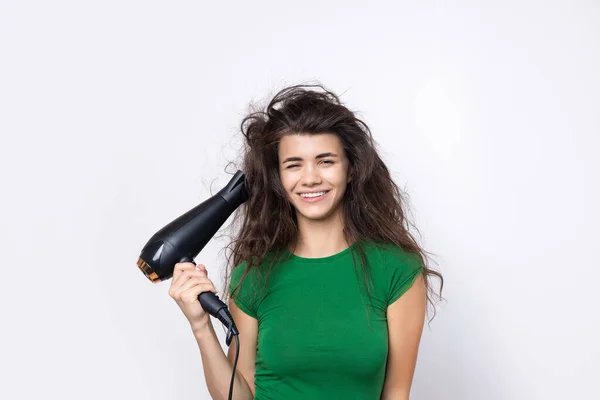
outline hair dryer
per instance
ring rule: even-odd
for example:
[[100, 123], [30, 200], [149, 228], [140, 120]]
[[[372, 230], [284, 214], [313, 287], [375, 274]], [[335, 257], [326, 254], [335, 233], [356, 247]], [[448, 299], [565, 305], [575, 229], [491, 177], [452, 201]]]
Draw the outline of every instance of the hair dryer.
[[[179, 217], [154, 234], [143, 248], [136, 265], [154, 284], [172, 278], [175, 264], [179, 262], [196, 262], [192, 259], [199, 253], [233, 212], [237, 208], [248, 199], [248, 193], [244, 185], [245, 177], [241, 171], [237, 171], [228, 184], [221, 190], [210, 198]], [[226, 342], [229, 347], [233, 335], [238, 335], [238, 331], [226, 305], [218, 296], [211, 292], [204, 292], [199, 295], [199, 301], [204, 310], [222, 322], [228, 329]]]

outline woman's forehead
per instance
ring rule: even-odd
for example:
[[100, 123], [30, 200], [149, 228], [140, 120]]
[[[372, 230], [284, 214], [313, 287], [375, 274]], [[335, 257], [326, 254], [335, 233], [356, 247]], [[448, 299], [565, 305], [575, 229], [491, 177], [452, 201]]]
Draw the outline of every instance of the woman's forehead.
[[341, 142], [337, 135], [329, 133], [325, 133], [321, 134], [301, 134], [287, 135], [282, 138], [279, 144], [279, 153], [280, 157], [284, 157], [295, 156], [303, 158], [308, 157], [314, 157], [319, 154], [330, 152], [341, 155], [340, 153], [343, 151]]

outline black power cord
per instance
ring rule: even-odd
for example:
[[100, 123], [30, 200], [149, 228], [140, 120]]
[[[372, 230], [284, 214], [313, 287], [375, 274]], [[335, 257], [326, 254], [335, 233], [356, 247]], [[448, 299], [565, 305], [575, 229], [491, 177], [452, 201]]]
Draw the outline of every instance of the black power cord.
[[228, 399], [232, 400], [233, 391], [236, 368], [238, 360], [239, 354], [239, 340], [238, 336], [239, 332], [228, 309], [226, 308], [221, 308], [217, 314], [217, 317], [228, 329], [226, 336], [226, 342], [227, 346], [230, 346], [232, 337], [235, 337], [236, 343], [236, 353], [233, 368]]
[[[236, 369], [237, 364], [239, 355], [239, 342], [238, 333], [233, 336], [235, 337], [236, 345], [236, 353], [234, 362], [233, 367], [232, 375], [228, 399], [232, 400], [233, 388]], [[228, 336], [231, 329], [231, 327], [228, 332]]]

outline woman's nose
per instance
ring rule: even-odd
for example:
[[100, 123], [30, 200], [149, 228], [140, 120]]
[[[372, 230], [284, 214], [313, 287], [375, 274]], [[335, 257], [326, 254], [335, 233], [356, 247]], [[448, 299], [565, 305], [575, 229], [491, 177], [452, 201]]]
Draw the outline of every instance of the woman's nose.
[[309, 165], [305, 169], [302, 175], [302, 182], [305, 184], [312, 184], [319, 183], [320, 181], [320, 176], [319, 172], [317, 168]]

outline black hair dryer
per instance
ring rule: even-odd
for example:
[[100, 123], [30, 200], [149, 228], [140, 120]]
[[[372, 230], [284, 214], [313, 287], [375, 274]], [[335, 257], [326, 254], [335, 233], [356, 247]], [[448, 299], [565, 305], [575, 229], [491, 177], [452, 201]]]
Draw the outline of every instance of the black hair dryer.
[[[248, 199], [248, 193], [244, 185], [245, 177], [241, 171], [237, 171], [228, 184], [216, 194], [171, 222], [152, 236], [142, 250], [136, 265], [154, 284], [172, 278], [175, 264], [179, 262], [191, 262], [195, 264], [194, 259], [235, 210]], [[217, 295], [211, 292], [204, 292], [199, 295], [199, 301], [204, 310], [222, 322], [228, 329], [226, 340], [227, 345], [231, 344], [232, 335], [237, 335], [238, 331], [225, 303], [219, 299]]]

